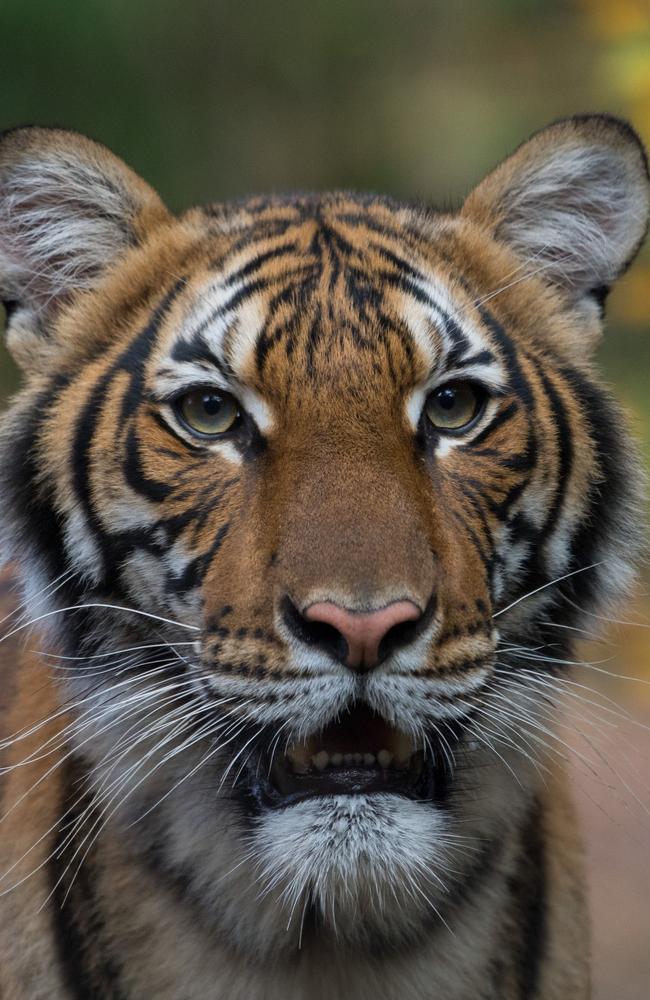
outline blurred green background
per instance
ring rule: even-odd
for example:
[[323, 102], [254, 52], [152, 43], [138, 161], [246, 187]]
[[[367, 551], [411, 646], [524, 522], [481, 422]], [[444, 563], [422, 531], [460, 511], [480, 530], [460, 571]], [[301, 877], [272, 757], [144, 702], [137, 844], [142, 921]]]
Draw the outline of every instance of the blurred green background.
[[[556, 118], [581, 111], [604, 110], [629, 118], [650, 145], [650, 0], [334, 0], [64, 0], [1, 0], [0, 128], [32, 123], [79, 129], [108, 145], [148, 179], [174, 209], [258, 191], [350, 187], [425, 199], [443, 206], [456, 204], [490, 167], [535, 129]], [[648, 880], [639, 900], [639, 865], [647, 871], [648, 820], [642, 830], [643, 850], [636, 853], [622, 834], [628, 827], [631, 798], [611, 795], [604, 806], [615, 822], [598, 827], [598, 813], [585, 813], [593, 872], [598, 996], [612, 1000], [639, 1000], [648, 990]], [[601, 361], [618, 394], [628, 403], [646, 454], [650, 459], [650, 253], [648, 249], [611, 296]], [[626, 672], [647, 682], [610, 684], [608, 691], [641, 718], [650, 706], [650, 601], [643, 593], [628, 614], [643, 624], [619, 632]], [[3, 351], [0, 355], [0, 404], [18, 382], [14, 366]], [[631, 734], [637, 769], [641, 749], [639, 729]], [[645, 777], [639, 795], [647, 797], [647, 763]]]

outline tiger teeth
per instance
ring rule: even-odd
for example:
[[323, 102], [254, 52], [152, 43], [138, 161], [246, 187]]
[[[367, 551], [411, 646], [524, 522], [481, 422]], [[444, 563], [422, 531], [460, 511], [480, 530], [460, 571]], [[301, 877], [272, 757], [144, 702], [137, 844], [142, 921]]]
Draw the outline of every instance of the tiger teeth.
[[319, 771], [323, 771], [329, 764], [330, 760], [329, 754], [325, 751], [322, 751], [312, 757], [312, 762]]
[[306, 774], [310, 769], [310, 761], [306, 753], [302, 752], [298, 749], [294, 748], [291, 753], [290, 758], [293, 771], [299, 774]]
[[331, 754], [326, 751], [322, 750], [308, 758], [294, 748], [289, 753], [289, 760], [294, 773], [305, 774], [311, 769], [322, 772], [328, 768], [353, 767], [378, 767], [384, 769], [392, 767], [403, 768], [409, 764], [411, 754], [407, 755], [403, 754], [397, 757], [386, 749], [382, 749], [376, 753], [366, 752], [335, 752]]

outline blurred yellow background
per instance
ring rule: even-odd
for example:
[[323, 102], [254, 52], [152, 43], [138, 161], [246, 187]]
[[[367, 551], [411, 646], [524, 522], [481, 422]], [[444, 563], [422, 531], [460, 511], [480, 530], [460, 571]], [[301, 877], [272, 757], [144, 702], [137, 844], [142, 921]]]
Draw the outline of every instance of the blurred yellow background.
[[[85, 132], [110, 146], [153, 184], [173, 208], [260, 191], [349, 187], [424, 199], [443, 206], [454, 205], [485, 172], [532, 131], [552, 120], [575, 112], [604, 110], [627, 117], [650, 145], [650, 0], [217, 0], [65, 0], [1, 0], [0, 25], [2, 39], [0, 128], [29, 123], [65, 126]], [[599, 687], [600, 714], [608, 696], [636, 719], [623, 730], [600, 727], [591, 755], [599, 775], [595, 788], [584, 786], [585, 765], [576, 768], [589, 846], [594, 905], [597, 996], [602, 1000], [638, 1000], [650, 994], [648, 841], [648, 740], [639, 723], [650, 722], [650, 576], [624, 616], [640, 624], [619, 628], [612, 640], [621, 651], [605, 668], [637, 679], [619, 681], [585, 668], [577, 681]], [[601, 360], [608, 377], [629, 408], [646, 456], [650, 461], [650, 247], [612, 293]], [[0, 403], [18, 383], [15, 368], [3, 350], [0, 356]], [[612, 649], [599, 645], [588, 656], [602, 660]]]

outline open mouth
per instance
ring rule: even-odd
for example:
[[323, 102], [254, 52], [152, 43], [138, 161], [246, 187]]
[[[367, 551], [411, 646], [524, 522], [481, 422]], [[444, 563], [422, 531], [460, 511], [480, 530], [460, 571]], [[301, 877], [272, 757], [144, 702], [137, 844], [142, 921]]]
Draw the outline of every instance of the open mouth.
[[318, 796], [387, 793], [399, 794], [412, 799], [433, 799], [436, 789], [438, 767], [413, 740], [367, 708], [357, 705], [319, 733], [302, 742], [288, 746], [284, 753], [275, 753], [272, 762], [267, 761], [266, 772], [259, 786], [263, 803], [268, 807], [280, 807]]

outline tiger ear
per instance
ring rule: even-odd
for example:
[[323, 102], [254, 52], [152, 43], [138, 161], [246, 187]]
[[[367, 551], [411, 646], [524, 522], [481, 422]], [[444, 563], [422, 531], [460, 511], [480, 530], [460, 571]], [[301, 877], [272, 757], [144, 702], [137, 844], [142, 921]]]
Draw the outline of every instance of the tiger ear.
[[20, 356], [38, 349], [38, 339], [46, 340], [58, 310], [78, 291], [93, 287], [105, 271], [130, 247], [138, 244], [153, 225], [167, 217], [167, 211], [154, 191], [120, 160], [101, 145], [78, 134], [55, 129], [19, 128], [0, 135], [0, 300], [5, 304], [9, 320], [9, 344]]
[[648, 164], [640, 138], [627, 123], [607, 115], [584, 115], [557, 122], [535, 134], [482, 181], [466, 200], [462, 214], [487, 227], [498, 241], [508, 244], [529, 268], [551, 284], [561, 289], [574, 305], [602, 301], [610, 285], [633, 259], [647, 230], [650, 199]]

